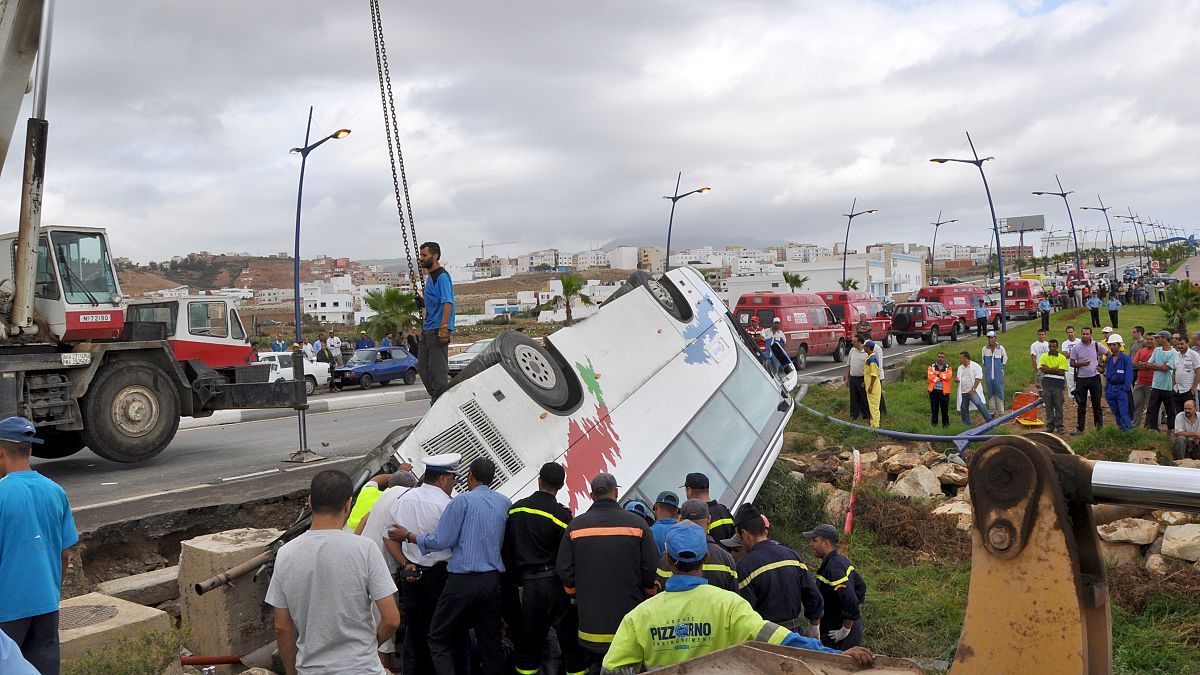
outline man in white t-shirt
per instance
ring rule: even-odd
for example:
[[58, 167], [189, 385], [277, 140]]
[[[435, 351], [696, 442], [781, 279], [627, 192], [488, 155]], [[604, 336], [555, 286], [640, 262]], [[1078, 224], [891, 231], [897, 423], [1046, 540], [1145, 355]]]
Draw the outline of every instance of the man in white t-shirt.
[[335, 367], [342, 365], [341, 345], [341, 341], [333, 331], [329, 331], [326, 344], [332, 355]]
[[[1076, 327], [1068, 325], [1065, 330], [1066, 339], [1061, 342], [1060, 349], [1061, 354], [1069, 355], [1072, 348], [1082, 341], [1076, 335]], [[1075, 389], [1075, 369], [1069, 367], [1066, 372], [1066, 393], [1073, 396]]]
[[1035, 374], [1035, 383], [1039, 393], [1041, 390], [1041, 384], [1042, 374], [1038, 366], [1041, 356], [1049, 352], [1049, 344], [1046, 338], [1046, 330], [1040, 328], [1037, 332], [1037, 340], [1031, 344], [1030, 350], [1031, 364]]
[[[417, 476], [410, 471], [398, 471], [392, 475], [388, 483], [388, 487], [383, 491], [359, 524], [357, 534], [377, 545], [385, 559], [390, 575], [394, 575], [398, 567], [398, 563], [387, 550], [385, 543], [387, 530], [391, 522], [390, 512], [391, 508], [401, 496], [419, 483]], [[395, 640], [393, 635], [378, 647], [382, 664], [388, 668], [392, 668], [391, 657], [395, 650]]]
[[[385, 672], [376, 650], [400, 626], [400, 617], [394, 595], [397, 589], [376, 544], [342, 530], [353, 504], [353, 486], [348, 475], [338, 470], [323, 470], [312, 478], [308, 500], [313, 515], [309, 530], [280, 547], [265, 600], [273, 609], [278, 648], [287, 673], [302, 675], [333, 675], [350, 672], [381, 675]], [[374, 606], [382, 618], [376, 622], [370, 609]]]
[[1180, 337], [1175, 343], [1176, 352], [1173, 367], [1175, 376], [1173, 390], [1175, 411], [1183, 411], [1185, 402], [1189, 400], [1195, 402], [1197, 387], [1197, 369], [1200, 369], [1200, 355], [1188, 348], [1186, 337]]
[[983, 416], [985, 421], [989, 421], [993, 418], [986, 406], [980, 391], [982, 387], [983, 373], [981, 366], [971, 360], [969, 352], [964, 351], [960, 353], [960, 365], [957, 370], [958, 393], [960, 413], [964, 426], [971, 427], [971, 405], [975, 406]]

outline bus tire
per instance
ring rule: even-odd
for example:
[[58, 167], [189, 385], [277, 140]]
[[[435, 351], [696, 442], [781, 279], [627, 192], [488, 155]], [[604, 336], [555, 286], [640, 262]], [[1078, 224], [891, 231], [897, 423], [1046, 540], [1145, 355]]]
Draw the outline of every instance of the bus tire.
[[632, 273], [622, 286], [600, 305], [602, 307], [622, 296], [638, 288], [645, 288], [666, 312], [678, 321], [687, 323], [692, 320], [691, 308], [671, 282], [665, 276], [661, 279], [657, 279], [645, 271], [639, 270]]
[[37, 437], [45, 442], [41, 444], [32, 444], [32, 453], [33, 457], [44, 459], [59, 459], [67, 457], [81, 451], [85, 446], [81, 431], [59, 431], [52, 429], [38, 430]]
[[149, 363], [137, 361], [116, 361], [102, 366], [92, 383], [82, 405], [84, 421], [83, 442], [97, 455], [111, 461], [126, 463], [140, 462], [156, 456], [171, 442], [179, 426], [180, 404], [175, 387], [161, 369]]
[[536, 403], [547, 409], [561, 410], [567, 407], [570, 393], [567, 376], [549, 352], [529, 336], [515, 331], [507, 331], [499, 335], [456, 376], [452, 384], [458, 384], [495, 365], [500, 365]]

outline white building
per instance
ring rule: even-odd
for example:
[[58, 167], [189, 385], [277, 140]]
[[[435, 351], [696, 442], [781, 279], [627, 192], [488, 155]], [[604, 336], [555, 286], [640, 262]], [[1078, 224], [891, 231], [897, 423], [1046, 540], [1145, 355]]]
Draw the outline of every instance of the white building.
[[828, 256], [833, 254], [832, 249], [813, 244], [803, 243], [789, 243], [784, 247], [785, 253], [784, 260], [798, 262], [811, 262], [818, 256]]
[[639, 251], [638, 247], [630, 246], [618, 246], [608, 252], [606, 256], [608, 267], [621, 270], [633, 270], [638, 268], [639, 260]]
[[[873, 254], [853, 254], [846, 257], [846, 278], [858, 280], [858, 289], [871, 292], [878, 296], [911, 294], [925, 284], [926, 260], [919, 255], [893, 253], [889, 251], [878, 251]], [[809, 263], [788, 261], [771, 273], [746, 276], [732, 276], [726, 282], [726, 298], [731, 307], [742, 294], [758, 291], [791, 292], [783, 278], [783, 272], [787, 271], [802, 276], [809, 276], [809, 280], [799, 292], [816, 292], [840, 289], [843, 260], [841, 256], [822, 256]]]
[[271, 288], [269, 289], [262, 289], [255, 292], [256, 302], [261, 305], [277, 304], [281, 304], [285, 302], [291, 302], [294, 298], [294, 288]]
[[526, 272], [537, 271], [538, 267], [552, 269], [556, 269], [559, 265], [564, 264], [560, 260], [560, 254], [558, 250], [552, 248], [532, 252], [517, 257], [516, 268], [521, 272]]
[[350, 293], [330, 293], [325, 292], [303, 297], [303, 311], [323, 323], [334, 323], [348, 325], [353, 325], [355, 318], [354, 296]]
[[666, 263], [666, 250], [662, 247], [640, 247], [638, 251], [639, 257], [639, 261], [638, 268], [656, 275], [664, 272]]
[[1046, 257], [1075, 252], [1073, 241], [1069, 233], [1059, 236], [1043, 236], [1041, 256]]
[[144, 294], [146, 297], [173, 298], [185, 297], [190, 295], [188, 286], [180, 286], [172, 288], [155, 290]]
[[607, 255], [604, 251], [597, 249], [593, 249], [576, 253], [574, 257], [574, 267], [578, 270], [584, 270], [592, 268], [605, 268], [609, 267], [609, 260]]
[[249, 288], [233, 288], [225, 287], [209, 294], [234, 298], [240, 301], [248, 300], [255, 298], [256, 294], [254, 290]]

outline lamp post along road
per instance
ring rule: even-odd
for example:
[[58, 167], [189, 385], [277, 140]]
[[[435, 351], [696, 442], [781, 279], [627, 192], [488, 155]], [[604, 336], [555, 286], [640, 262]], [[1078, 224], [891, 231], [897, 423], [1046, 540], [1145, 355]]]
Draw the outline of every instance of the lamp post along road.
[[1138, 260], [1139, 270], [1143, 265], [1143, 251], [1144, 241], [1139, 235], [1139, 230], [1136, 218], [1133, 214], [1130, 207], [1128, 216], [1117, 214], [1114, 217], [1130, 224], [1135, 235], [1136, 247], [1138, 255]]
[[[296, 337], [296, 344], [302, 346], [302, 297], [300, 291], [300, 245], [302, 198], [307, 155], [330, 139], [343, 139], [350, 134], [350, 129], [340, 129], [314, 143], [310, 143], [311, 126], [313, 109], [310, 105], [306, 130], [304, 146], [291, 148], [289, 153], [302, 155], [298, 186], [295, 219], [293, 299]], [[307, 442], [305, 409], [298, 410], [299, 450], [286, 461], [302, 463], [324, 459], [308, 449]], [[302, 374], [303, 363], [294, 369], [297, 374]]]
[[1109, 235], [1110, 245], [1110, 251], [1113, 273], [1113, 281], [1116, 282], [1118, 278], [1116, 245], [1112, 229], [1111, 222], [1108, 215], [1108, 211], [1111, 207], [1104, 206], [1101, 197], [1097, 195], [1100, 206], [1094, 207], [1080, 206], [1081, 212], [1090, 210], [1097, 211], [1101, 211], [1105, 217]]
[[842, 286], [843, 290], [850, 290], [846, 287], [847, 279], [847, 265], [848, 239], [851, 223], [854, 218], [860, 215], [877, 213], [878, 209], [871, 209], [858, 212], [855, 211], [856, 203], [856, 196], [852, 202], [852, 207], [849, 214], [842, 214], [848, 218], [843, 248], [843, 255]]
[[1005, 278], [1001, 253], [1000, 236], [997, 219], [992, 198], [983, 168], [983, 163], [995, 158], [991, 156], [980, 158], [974, 147], [973, 142], [968, 131], [966, 135], [973, 154], [974, 159], [938, 158], [931, 158], [931, 162], [939, 164], [950, 162], [972, 164], [978, 169], [984, 186], [992, 220], [994, 239], [997, 256], [997, 267], [999, 275], [1000, 291], [1000, 313], [1001, 333], [1006, 332], [1007, 328], [1006, 306], [1004, 290]]
[[1076, 268], [1077, 274], [1082, 281], [1082, 267], [1078, 241], [1078, 237], [1076, 233], [1073, 217], [1067, 196], [1074, 191], [1064, 191], [1059, 177], [1056, 174], [1056, 181], [1059, 187], [1059, 192], [1045, 191], [1036, 191], [1032, 192], [1033, 195], [1040, 196], [1049, 195], [1058, 196], [1063, 199], [1066, 206], [1075, 246]]
[[705, 186], [688, 192], [683, 194], [679, 194], [679, 188], [681, 180], [682, 172], [678, 172], [677, 181], [673, 196], [663, 196], [663, 199], [667, 199], [671, 201], [671, 207], [669, 219], [665, 261], [664, 266], [664, 272], [670, 270], [670, 261], [671, 239], [673, 224], [673, 217], [676, 203], [681, 199], [694, 194], [699, 194], [707, 192], [712, 188]]
[[958, 219], [943, 220], [941, 219], [942, 211], [940, 211], [937, 220], [931, 224], [935, 229], [932, 244], [930, 258], [930, 270], [929, 275], [931, 280], [935, 269], [936, 244], [938, 231], [941, 225], [958, 222]]

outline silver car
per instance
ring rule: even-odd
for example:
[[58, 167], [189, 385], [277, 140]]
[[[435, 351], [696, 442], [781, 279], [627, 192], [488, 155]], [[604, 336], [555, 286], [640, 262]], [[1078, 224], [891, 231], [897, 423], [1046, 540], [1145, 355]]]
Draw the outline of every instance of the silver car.
[[472, 344], [462, 353], [449, 357], [448, 362], [448, 372], [450, 377], [454, 377], [462, 371], [478, 354], [482, 352], [492, 343], [492, 339], [485, 339], [477, 341]]

